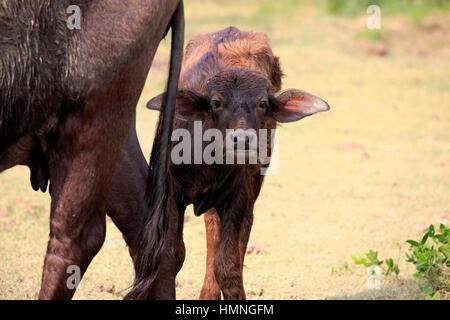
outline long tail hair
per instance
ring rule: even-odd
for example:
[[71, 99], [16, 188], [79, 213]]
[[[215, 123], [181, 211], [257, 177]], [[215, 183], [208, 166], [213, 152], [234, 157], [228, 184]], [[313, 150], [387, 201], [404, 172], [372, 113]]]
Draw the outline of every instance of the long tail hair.
[[158, 124], [151, 154], [149, 173], [146, 195], [147, 206], [148, 210], [138, 240], [137, 248], [138, 252], [134, 260], [135, 272], [135, 278], [132, 290], [126, 295], [125, 299], [145, 299], [151, 296], [151, 288], [160, 271], [160, 261], [164, 258], [165, 248], [170, 245], [166, 241], [169, 227], [170, 209], [173, 205], [173, 193], [170, 176], [168, 171], [170, 163], [170, 139], [175, 109], [176, 96], [182, 61], [184, 40], [184, 13], [183, 2], [180, 1], [171, 21], [172, 35], [170, 69], [166, 93], [163, 102]]

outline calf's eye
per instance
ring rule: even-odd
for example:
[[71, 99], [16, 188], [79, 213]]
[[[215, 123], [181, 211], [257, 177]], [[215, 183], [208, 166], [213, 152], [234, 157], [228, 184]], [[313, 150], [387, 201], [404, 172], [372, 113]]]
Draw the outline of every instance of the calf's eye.
[[258, 107], [261, 109], [266, 110], [269, 106], [269, 102], [265, 100], [263, 100], [259, 103]]
[[221, 109], [222, 107], [222, 102], [219, 100], [213, 100], [212, 99], [211, 104], [214, 110]]

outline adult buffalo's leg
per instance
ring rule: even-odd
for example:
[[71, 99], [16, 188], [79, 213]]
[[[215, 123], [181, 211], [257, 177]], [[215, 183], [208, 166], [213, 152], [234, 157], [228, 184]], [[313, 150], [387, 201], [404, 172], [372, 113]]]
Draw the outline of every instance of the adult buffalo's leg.
[[[144, 220], [144, 215], [146, 208], [145, 191], [147, 187], [148, 165], [140, 147], [136, 132], [135, 120], [134, 120], [123, 146], [120, 156], [116, 166], [107, 199], [107, 213], [122, 233], [129, 248], [131, 257], [134, 261], [139, 249], [137, 239]], [[183, 239], [183, 230], [185, 205], [180, 205], [178, 209], [179, 216], [175, 250], [175, 270], [177, 274], [181, 269], [185, 259], [185, 247]]]
[[116, 166], [107, 199], [107, 213], [122, 233], [125, 241], [129, 248], [130, 254], [133, 260], [137, 251], [136, 244], [137, 237], [141, 228], [146, 207], [145, 198], [145, 191], [147, 186], [148, 168], [148, 164], [141, 150], [136, 132], [135, 117], [133, 123], [126, 138]]
[[[121, 150], [123, 141], [131, 124], [132, 112], [124, 104], [121, 112], [117, 111], [119, 106], [113, 102], [103, 99], [103, 104], [90, 102], [85, 105], [78, 113], [73, 113], [58, 125], [57, 135], [49, 134], [49, 149], [48, 154], [52, 194], [50, 228], [50, 238], [44, 263], [41, 289], [39, 295], [39, 299], [70, 299], [76, 290], [73, 286], [77, 275], [81, 278], [91, 261], [103, 244], [106, 229], [105, 222], [105, 215], [106, 197], [116, 161]], [[108, 113], [100, 108], [106, 105], [117, 112]]]
[[211, 209], [204, 214], [204, 219], [206, 231], [207, 253], [206, 268], [205, 276], [199, 299], [204, 300], [221, 300], [221, 293], [220, 288], [216, 280], [214, 273], [214, 261], [216, 257], [218, 249], [220, 232], [220, 217], [214, 209]]

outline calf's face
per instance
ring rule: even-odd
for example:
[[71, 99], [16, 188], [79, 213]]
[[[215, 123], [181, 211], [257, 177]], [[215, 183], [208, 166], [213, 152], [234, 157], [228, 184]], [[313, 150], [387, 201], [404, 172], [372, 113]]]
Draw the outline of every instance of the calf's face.
[[[188, 121], [211, 119], [213, 124], [213, 128], [221, 130], [227, 152], [242, 153], [249, 154], [257, 151], [260, 129], [274, 129], [277, 122], [289, 122], [296, 121], [316, 113], [329, 110], [328, 104], [320, 98], [301, 90], [293, 89], [285, 90], [275, 94], [270, 92], [270, 83], [261, 73], [244, 68], [231, 68], [218, 73], [207, 81], [207, 94], [203, 94], [187, 89], [180, 89], [177, 95], [176, 118]], [[148, 102], [147, 108], [160, 110], [163, 95], [159, 95]]]

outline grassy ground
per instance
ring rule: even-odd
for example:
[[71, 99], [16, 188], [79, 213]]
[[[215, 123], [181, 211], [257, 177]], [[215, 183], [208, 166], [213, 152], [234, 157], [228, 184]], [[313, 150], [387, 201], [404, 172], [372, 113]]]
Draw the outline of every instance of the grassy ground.
[[[198, 32], [216, 31], [231, 24], [246, 30], [264, 31], [271, 37], [274, 53], [279, 54], [285, 74], [284, 87], [301, 88], [324, 98], [332, 107], [331, 111], [282, 127], [280, 131], [280, 157], [278, 174], [267, 177], [255, 210], [255, 221], [250, 241], [252, 247], [259, 249], [247, 256], [244, 271], [245, 286], [249, 299], [415, 299], [424, 297], [411, 275], [415, 271], [401, 259], [399, 279], [391, 278], [383, 280], [381, 289], [369, 290], [366, 286], [367, 275], [363, 268], [353, 266], [353, 271], [334, 275], [331, 268], [351, 259], [349, 255], [374, 249], [384, 257], [398, 257], [397, 241], [401, 243], [406, 250], [405, 240], [418, 237], [430, 223], [450, 222], [450, 30], [448, 13], [431, 13], [417, 25], [404, 15], [382, 16], [382, 30], [374, 37], [366, 32], [364, 12], [354, 18], [328, 15], [322, 2], [315, 7], [299, 5], [293, 0], [273, 1], [213, 1], [187, 0], [186, 4], [187, 38]], [[26, 168], [18, 167], [1, 174], [0, 187], [0, 299], [31, 299], [37, 297], [49, 228], [49, 195], [31, 192]], [[133, 280], [132, 264], [120, 233], [109, 220], [105, 245], [93, 261], [76, 294], [75, 299], [120, 299]], [[194, 217], [189, 207], [185, 226], [186, 262], [178, 277], [177, 297], [181, 299], [195, 299], [199, 293], [205, 269], [205, 236], [202, 218]], [[145, 154], [149, 154], [156, 114], [144, 109], [144, 103], [164, 88], [169, 41], [163, 41], [138, 108], [138, 132]], [[374, 49], [382, 45], [382, 52]]]

